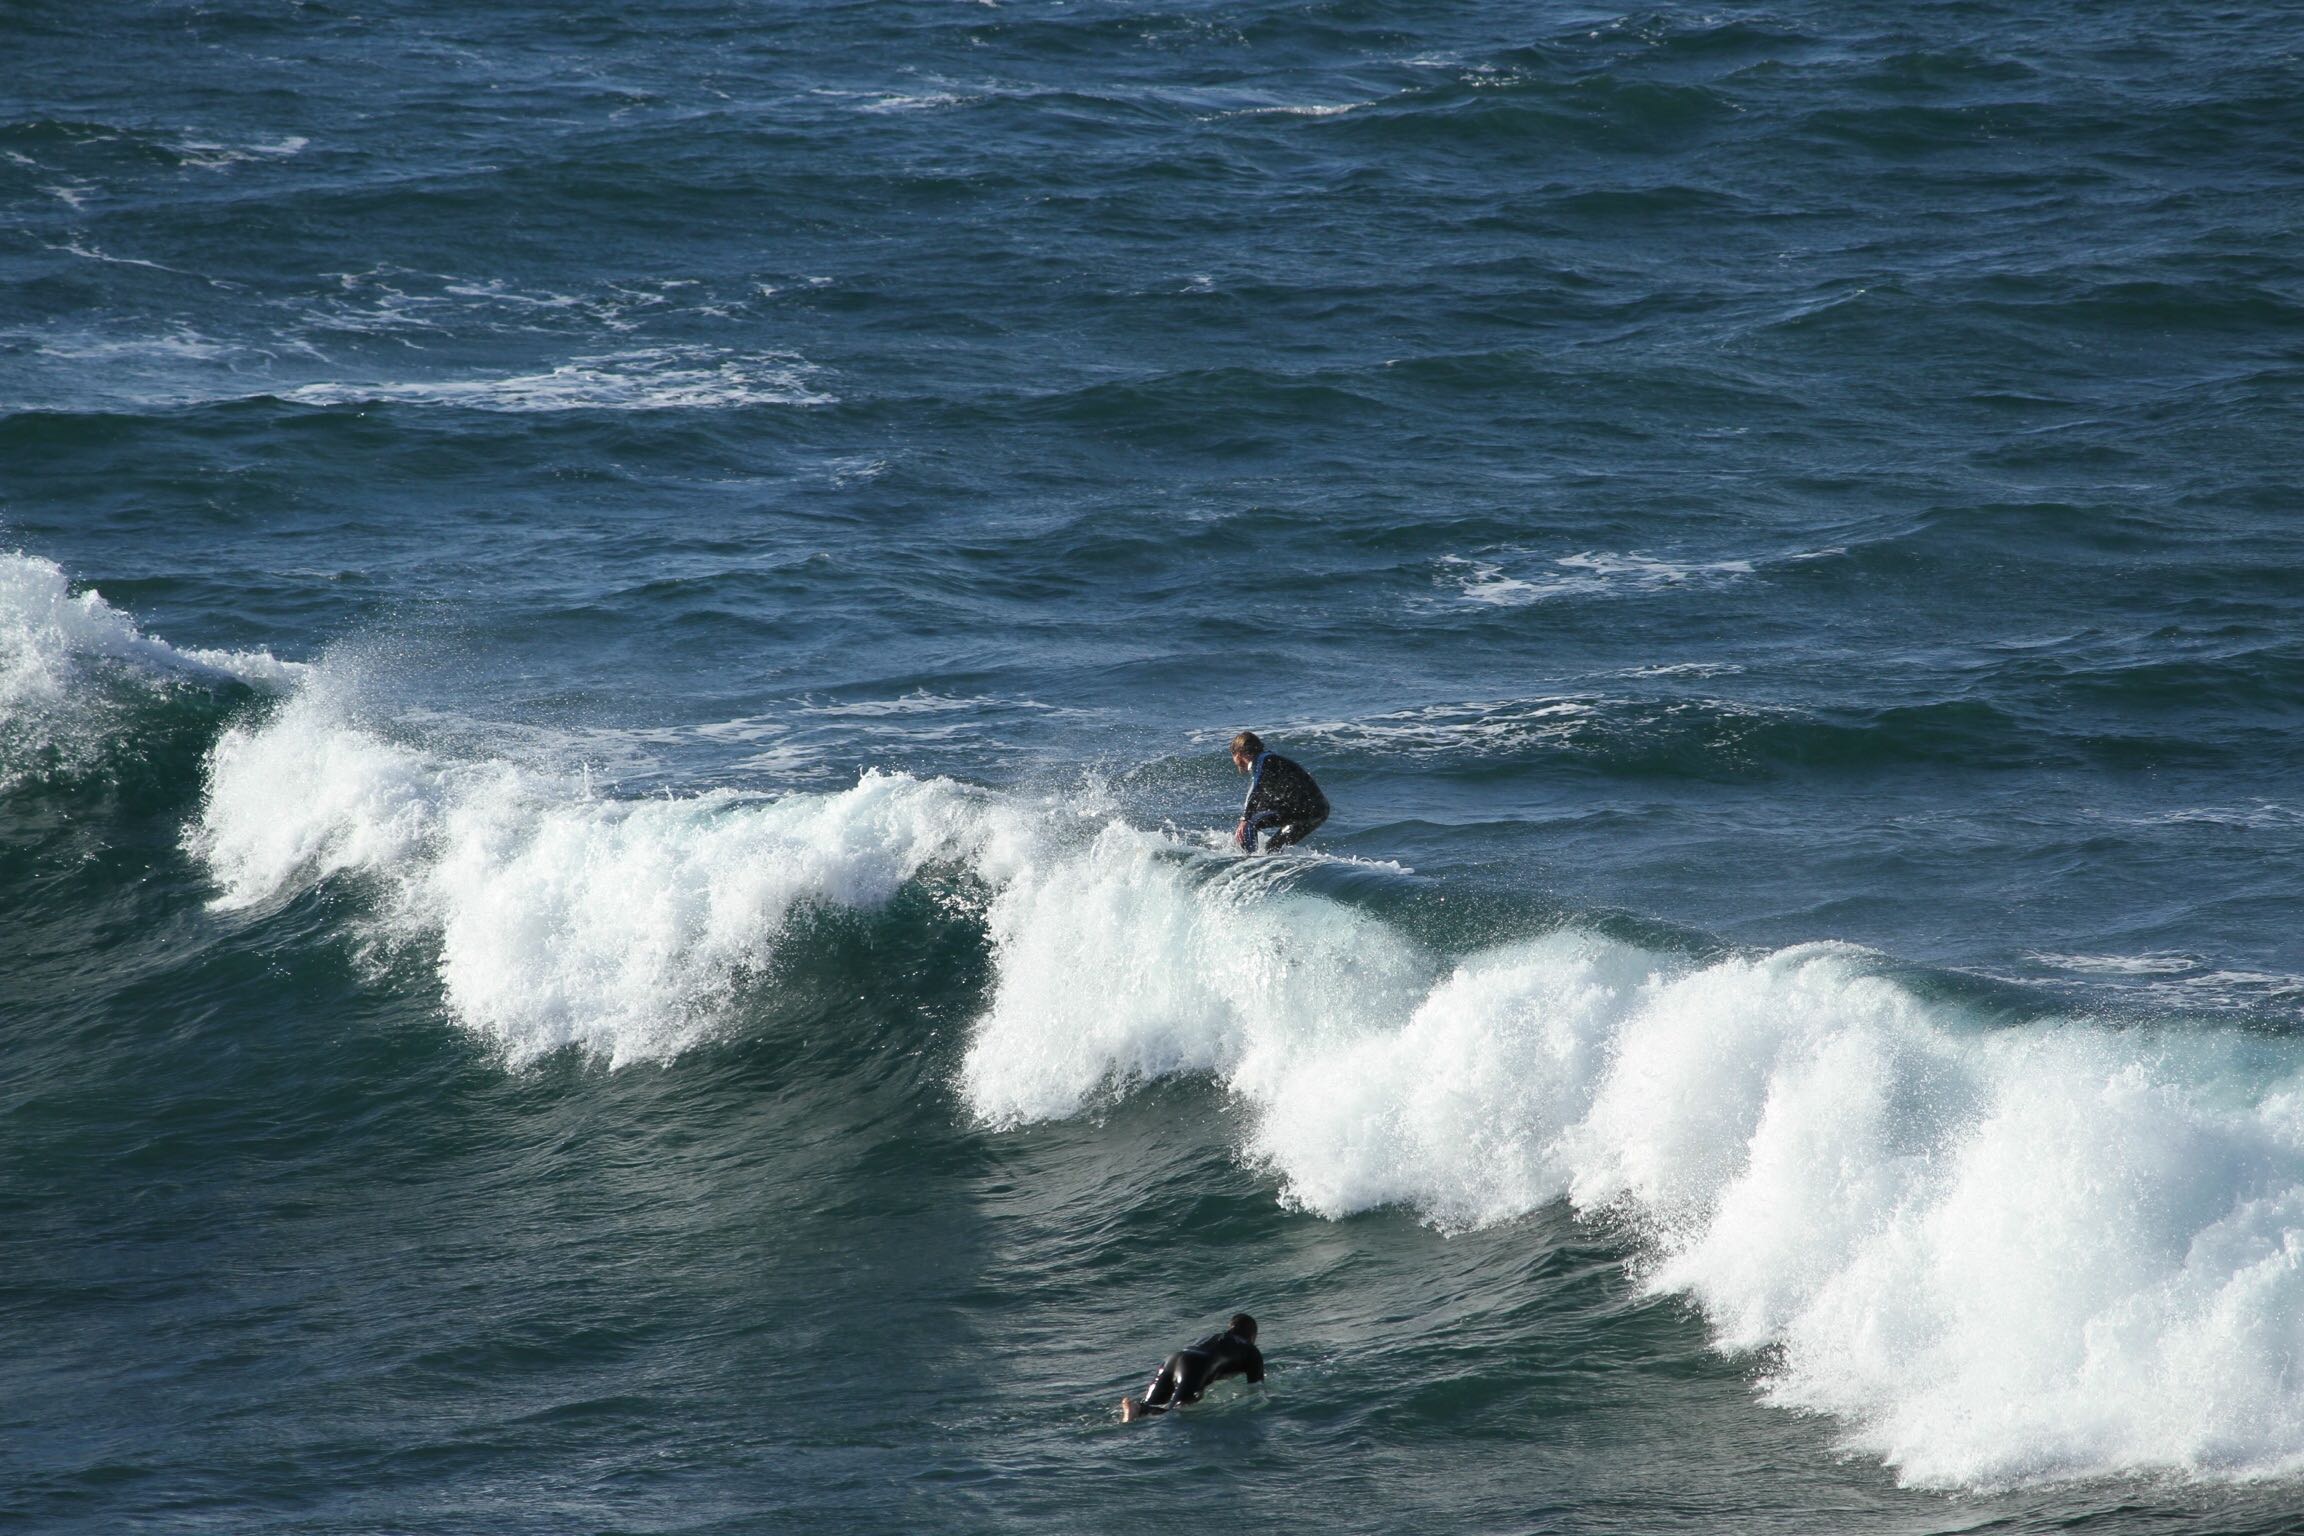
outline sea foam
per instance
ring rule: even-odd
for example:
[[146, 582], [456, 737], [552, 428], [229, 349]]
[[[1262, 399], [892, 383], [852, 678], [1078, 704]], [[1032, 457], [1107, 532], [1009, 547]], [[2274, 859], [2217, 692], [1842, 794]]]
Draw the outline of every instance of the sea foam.
[[180, 649], [143, 632], [131, 616], [108, 604], [95, 589], [73, 593], [64, 571], [51, 560], [18, 552], [0, 552], [0, 792], [55, 772], [76, 773], [100, 763], [126, 740], [123, 709], [184, 684], [203, 686], [238, 683], [274, 690], [290, 687], [305, 673], [302, 664], [280, 661], [265, 652]]
[[2077, 1021], [1998, 1029], [1876, 974], [1876, 956], [1831, 944], [1701, 964], [1572, 929], [1442, 963], [1360, 915], [1309, 896], [1195, 892], [1177, 865], [1145, 862], [1114, 837], [1095, 851], [1101, 869], [1032, 873], [994, 907], [998, 989], [970, 1050], [961, 1085], [977, 1115], [995, 1125], [1075, 1112], [1115, 1085], [1175, 1071], [1211, 1075], [1242, 1105], [1245, 1147], [1298, 1207], [1334, 1219], [1385, 1204], [1415, 1207], [1444, 1229], [1498, 1223], [1559, 1200], [1628, 1234], [1644, 1287], [1696, 1301], [1722, 1351], [1753, 1359], [1771, 1401], [1837, 1417], [1849, 1448], [1880, 1458], [1915, 1486], [1972, 1487], [2144, 1472], [2249, 1479], [2304, 1469], [2304, 1052], [2292, 1044], [2186, 1030], [2115, 1030]]
[[598, 796], [583, 779], [496, 760], [436, 755], [362, 718], [350, 684], [325, 674], [265, 718], [226, 729], [209, 754], [207, 793], [185, 843], [211, 869], [221, 911], [263, 907], [325, 882], [356, 878], [370, 891], [369, 932], [389, 947], [430, 940], [447, 1010], [518, 1065], [573, 1044], [618, 1064], [668, 1057], [712, 1035], [739, 980], [770, 959], [790, 916], [807, 905], [878, 906], [931, 861], [960, 861], [991, 872], [1008, 867], [1023, 822], [962, 785], [868, 771], [849, 791], [768, 799], [729, 791], [639, 800]]
[[1569, 927], [1462, 954], [1435, 952], [1377, 914], [1311, 888], [1309, 858], [1238, 862], [1114, 818], [1090, 835], [1052, 832], [1048, 808], [949, 782], [874, 771], [840, 792], [616, 800], [511, 761], [444, 757], [363, 718], [356, 697], [321, 674], [268, 714], [222, 734], [188, 844], [210, 865], [225, 908], [255, 908], [326, 880], [360, 880], [381, 934], [431, 941], [446, 1010], [517, 1064], [572, 1045], [619, 1063], [665, 1058], [714, 1034], [743, 975], [770, 960], [806, 906], [881, 904], [934, 863], [966, 867], [981, 883], [993, 980], [953, 1084], [961, 1107], [988, 1130], [1079, 1114], [1155, 1078], [1204, 1076], [1229, 1093], [1243, 1156], [1269, 1172], [1287, 1204], [1324, 1219], [1407, 1206], [1444, 1231], [1498, 1225], [1560, 1201], [1625, 1237], [1638, 1286], [1695, 1302], [1721, 1351], [1748, 1361], [1769, 1401], [1834, 1418], [1846, 1443], [1915, 1485], [1958, 1489], [2135, 1473], [2243, 1480], [2304, 1473], [2304, 1055], [2295, 1043], [2184, 1023], [2116, 1029], [2077, 1018], [2008, 1026], [1912, 990], [1868, 951], [1826, 943], [1704, 961]]
[[703, 348], [657, 347], [576, 359], [542, 372], [469, 378], [314, 383], [286, 390], [281, 397], [302, 404], [328, 406], [394, 403], [518, 413], [573, 411], [638, 411], [733, 408], [760, 405], [818, 406], [834, 402], [834, 397], [809, 387], [812, 368], [789, 354], [734, 355]]
[[67, 697], [91, 662], [126, 661], [164, 675], [203, 674], [267, 686], [285, 686], [303, 673], [302, 664], [278, 661], [267, 653], [178, 648], [143, 633], [132, 617], [107, 603], [94, 588], [73, 595], [62, 567], [44, 558], [11, 551], [0, 553], [0, 712], [11, 713], [39, 702]]

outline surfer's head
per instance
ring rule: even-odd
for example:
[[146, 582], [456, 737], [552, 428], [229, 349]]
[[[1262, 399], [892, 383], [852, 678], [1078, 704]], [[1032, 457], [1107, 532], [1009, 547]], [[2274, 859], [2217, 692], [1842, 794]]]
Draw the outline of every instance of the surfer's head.
[[1255, 1320], [1248, 1314], [1242, 1313], [1233, 1315], [1230, 1321], [1230, 1331], [1247, 1341], [1253, 1342], [1256, 1336], [1257, 1328]]
[[1238, 733], [1231, 741], [1231, 754], [1237, 768], [1243, 772], [1247, 771], [1257, 757], [1263, 754], [1265, 748], [1259, 737], [1254, 732], [1245, 730]]

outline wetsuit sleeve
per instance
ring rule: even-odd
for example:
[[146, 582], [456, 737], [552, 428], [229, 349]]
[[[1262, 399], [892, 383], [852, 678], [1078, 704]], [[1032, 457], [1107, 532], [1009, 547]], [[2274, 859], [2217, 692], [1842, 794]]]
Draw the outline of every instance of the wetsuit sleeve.
[[1248, 1346], [1243, 1364], [1243, 1374], [1249, 1383], [1261, 1383], [1264, 1379], [1264, 1366], [1260, 1351], [1255, 1346]]
[[1266, 765], [1273, 754], [1265, 753], [1256, 757], [1251, 770], [1250, 781], [1241, 812], [1241, 819], [1249, 818], [1257, 808], [1258, 795], [1263, 782]]

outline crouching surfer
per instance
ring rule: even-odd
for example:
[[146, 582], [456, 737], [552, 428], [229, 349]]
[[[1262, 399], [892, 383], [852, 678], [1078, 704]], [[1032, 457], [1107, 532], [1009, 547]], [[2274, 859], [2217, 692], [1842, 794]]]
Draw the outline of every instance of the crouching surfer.
[[1329, 816], [1330, 804], [1310, 774], [1296, 762], [1267, 750], [1254, 732], [1242, 731], [1231, 740], [1231, 755], [1237, 771], [1251, 775], [1251, 782], [1234, 835], [1234, 844], [1251, 853], [1258, 852], [1258, 837], [1264, 837], [1262, 851], [1273, 851], [1305, 840]]
[[1213, 1382], [1238, 1374], [1251, 1383], [1261, 1383], [1264, 1376], [1263, 1359], [1254, 1342], [1257, 1330], [1255, 1319], [1244, 1313], [1232, 1316], [1228, 1329], [1170, 1356], [1139, 1398], [1123, 1397], [1121, 1404], [1122, 1421], [1129, 1422], [1196, 1402]]

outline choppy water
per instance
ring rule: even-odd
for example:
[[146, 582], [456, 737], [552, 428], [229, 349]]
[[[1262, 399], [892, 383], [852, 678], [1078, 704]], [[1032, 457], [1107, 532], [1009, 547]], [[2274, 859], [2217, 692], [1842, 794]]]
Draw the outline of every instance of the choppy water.
[[[1062, 1531], [1168, 1517], [1364, 1530], [2276, 1532], [2304, 1521], [2304, 556], [2294, 462], [2304, 339], [2304, 65], [2290, 8], [1840, 4], [1630, 12], [1490, 3], [162, 4], [22, 3], [0, 14], [0, 1430], [0, 1514], [37, 1531]], [[1223, 849], [1238, 790], [1222, 742], [1245, 725], [1312, 767], [1338, 808], [1309, 851], [1244, 863]], [[1263, 1319], [1269, 1386], [1122, 1431], [1116, 1397], [1236, 1307]]]

